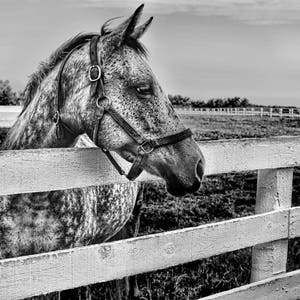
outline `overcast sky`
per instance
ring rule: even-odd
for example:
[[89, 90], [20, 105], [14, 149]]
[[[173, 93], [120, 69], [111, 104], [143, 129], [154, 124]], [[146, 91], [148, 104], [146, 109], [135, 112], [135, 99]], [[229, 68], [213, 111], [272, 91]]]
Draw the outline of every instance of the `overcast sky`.
[[[265, 104], [300, 105], [300, 0], [180, 0], [166, 1], [150, 0], [145, 3], [143, 21], [153, 15], [154, 21], [142, 40], [150, 52], [149, 63], [167, 93], [188, 96], [194, 99], [208, 99], [212, 97], [229, 97], [234, 96], [247, 97], [254, 103]], [[82, 32], [97, 31], [108, 18], [119, 16], [129, 16], [142, 1], [130, 0], [115, 1], [87, 0], [0, 0], [0, 79], [9, 79], [15, 89], [20, 91], [25, 85], [29, 75], [35, 71], [39, 62], [47, 58], [60, 44], [73, 35]]]

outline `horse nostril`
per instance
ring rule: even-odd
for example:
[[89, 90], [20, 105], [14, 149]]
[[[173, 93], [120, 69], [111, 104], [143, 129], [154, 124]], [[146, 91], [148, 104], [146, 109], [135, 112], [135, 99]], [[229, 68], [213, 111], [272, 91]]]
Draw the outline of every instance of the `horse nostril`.
[[204, 165], [202, 160], [200, 159], [197, 164], [195, 170], [196, 175], [199, 179], [199, 181], [201, 181], [203, 177], [204, 173]]

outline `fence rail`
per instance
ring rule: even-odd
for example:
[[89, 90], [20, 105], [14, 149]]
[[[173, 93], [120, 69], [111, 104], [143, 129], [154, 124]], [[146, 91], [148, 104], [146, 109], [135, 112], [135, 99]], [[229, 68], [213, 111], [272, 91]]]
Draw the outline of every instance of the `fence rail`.
[[[119, 175], [103, 153], [96, 148], [64, 148], [59, 149], [45, 149], [0, 151], [0, 180], [1, 184], [0, 189], [0, 195], [34, 192], [107, 184], [128, 182], [127, 179]], [[198, 142], [206, 160], [205, 175], [210, 175], [233, 172], [251, 171], [260, 169], [291, 168], [300, 165], [300, 137], [277, 137], [273, 138], [249, 139], [215, 141], [203, 142]], [[138, 179], [139, 181], [154, 180], [158, 179], [144, 172]], [[116, 155], [116, 159], [125, 170], [129, 169], [130, 164]]]
[[300, 108], [279, 108], [257, 107], [247, 107], [243, 108], [239, 107], [227, 108], [203, 108], [181, 107], [176, 110], [181, 114], [203, 115], [238, 116], [248, 116], [273, 117], [278, 117], [282, 118], [286, 117], [293, 118], [300, 118]]
[[300, 208], [294, 208], [246, 217], [205, 225], [135, 238], [120, 241], [41, 254], [15, 258], [0, 261], [0, 274], [6, 275], [1, 278], [0, 299], [12, 300], [64, 289], [73, 288], [98, 282], [103, 282], [145, 272], [163, 269], [172, 266], [255, 245], [261, 243], [292, 237], [300, 236]]
[[254, 300], [264, 300], [273, 299], [284, 300], [299, 299], [300, 291], [300, 270], [291, 272], [274, 276], [270, 278], [257, 282], [233, 289], [232, 290], [220, 293], [207, 297], [201, 298], [201, 300]]
[[[293, 167], [300, 166], [300, 137], [277, 137], [275, 138], [215, 141], [198, 143], [206, 159], [206, 175], [258, 170], [256, 215], [215, 223], [109, 243], [1, 260], [0, 265], [0, 299], [14, 300], [99, 282], [117, 279], [130, 275], [157, 270], [243, 248], [253, 246], [252, 269], [252, 280], [256, 282], [202, 299], [266, 299], [270, 294], [272, 299], [296, 299], [300, 292], [300, 270], [286, 274], [287, 242], [290, 238], [300, 237], [300, 207], [291, 208], [291, 196]], [[118, 175], [98, 148], [76, 149], [59, 149], [19, 150], [0, 151], [0, 195], [15, 193], [53, 190], [121, 182], [127, 182], [124, 178]], [[154, 177], [144, 174], [139, 180], [158, 180]], [[122, 160], [121, 164], [126, 169], [129, 165]]]

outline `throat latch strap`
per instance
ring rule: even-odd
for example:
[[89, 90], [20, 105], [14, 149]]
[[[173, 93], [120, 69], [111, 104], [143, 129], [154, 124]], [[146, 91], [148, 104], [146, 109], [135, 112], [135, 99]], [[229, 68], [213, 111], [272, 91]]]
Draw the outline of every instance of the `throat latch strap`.
[[138, 177], [143, 170], [142, 166], [143, 160], [146, 155], [151, 153], [155, 149], [160, 147], [178, 143], [179, 142], [187, 138], [192, 136], [192, 133], [190, 129], [186, 129], [178, 133], [161, 138], [153, 139], [146, 139], [140, 144], [139, 145], [138, 150], [138, 154], [130, 169], [128, 175], [127, 173], [127, 177], [129, 180], [133, 180]]

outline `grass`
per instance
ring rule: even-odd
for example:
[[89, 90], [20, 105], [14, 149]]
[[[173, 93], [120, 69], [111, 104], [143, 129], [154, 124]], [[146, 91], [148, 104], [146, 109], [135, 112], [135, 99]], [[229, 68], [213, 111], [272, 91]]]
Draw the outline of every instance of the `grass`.
[[[141, 217], [140, 235], [177, 229], [249, 215], [254, 213], [256, 189], [256, 171], [247, 173], [229, 174], [208, 177], [204, 180], [202, 189], [193, 194], [178, 198], [167, 194], [163, 185], [155, 183], [147, 185], [144, 197], [144, 205]], [[154, 300], [167, 299], [165, 300], [195, 299], [226, 290], [249, 283], [251, 266], [251, 249], [245, 249], [224, 254], [155, 272], [139, 275], [138, 279], [139, 287], [145, 299]], [[300, 120], [294, 119], [275, 119], [255, 117], [202, 116], [198, 117], [184, 117], [185, 124], [193, 129], [196, 140], [202, 140], [238, 138], [256, 138], [283, 135], [300, 135]], [[288, 267], [289, 271], [300, 268], [300, 239], [296, 239], [289, 242], [289, 250]], [[92, 289], [92, 299], [112, 299], [108, 291], [111, 283], [94, 285]], [[293, 205], [300, 205], [300, 171], [295, 168], [293, 187]], [[1, 130], [0, 135], [1, 143], [6, 131]]]
[[[162, 185], [154, 184], [148, 185], [145, 196], [145, 204], [141, 218], [141, 235], [187, 227], [249, 215], [254, 213], [256, 190], [256, 171], [236, 174], [227, 174], [207, 177], [204, 181], [202, 189], [194, 194], [179, 198], [172, 197], [166, 193]], [[201, 260], [161, 271], [144, 274], [139, 276], [139, 286], [145, 298], [154, 300], [163, 299], [196, 299], [249, 283], [251, 266], [251, 248], [237, 251]], [[292, 119], [249, 118], [243, 117], [202, 116], [185, 118], [184, 122], [194, 131], [197, 140], [202, 140], [238, 138], [256, 138], [283, 135], [300, 135], [300, 120]], [[296, 239], [289, 242], [289, 250], [288, 267], [289, 271], [300, 268], [300, 240]], [[293, 205], [300, 205], [300, 173], [297, 168], [294, 173], [293, 192]]]

